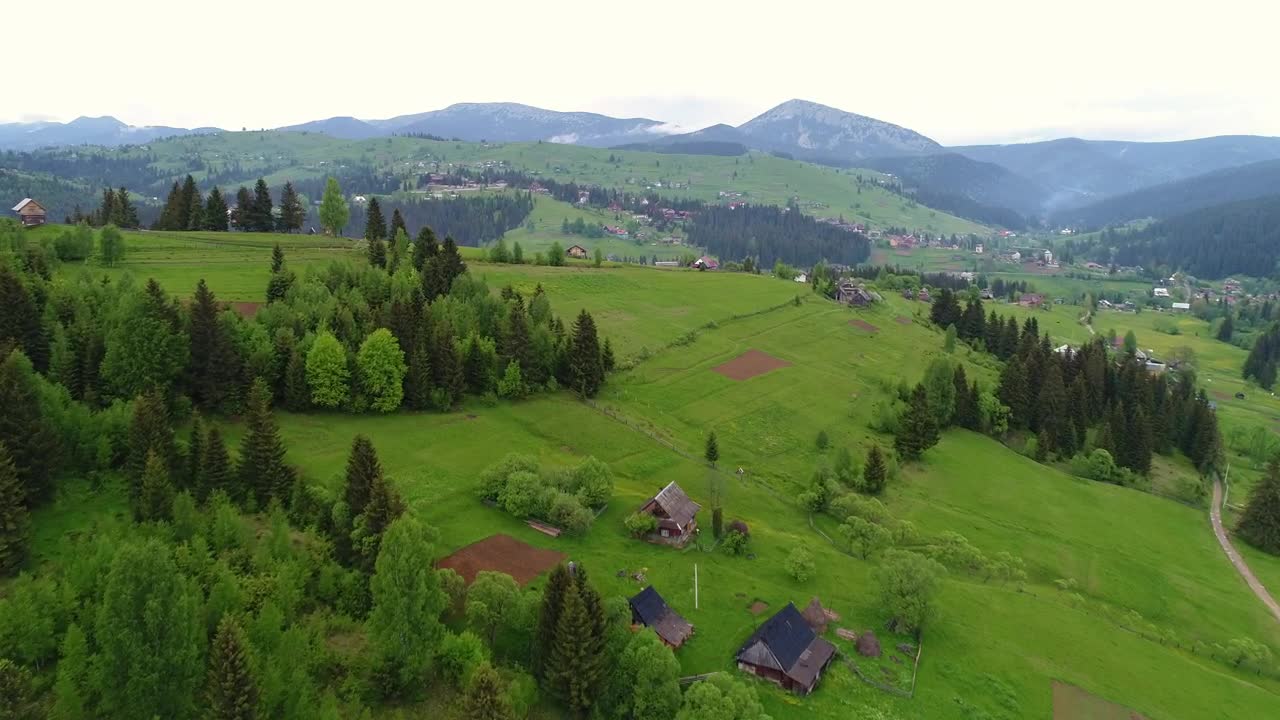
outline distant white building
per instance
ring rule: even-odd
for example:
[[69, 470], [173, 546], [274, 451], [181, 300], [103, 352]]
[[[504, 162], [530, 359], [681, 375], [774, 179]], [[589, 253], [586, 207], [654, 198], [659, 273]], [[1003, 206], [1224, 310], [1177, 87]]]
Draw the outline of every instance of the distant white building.
[[1172, 305], [1172, 309], [1178, 311], [1190, 311], [1190, 303], [1182, 302], [1173, 302]]
[[798, 283], [808, 283], [808, 278], [806, 273], [800, 272], [794, 277], [794, 281]]
[[983, 254], [984, 250], [984, 245], [980, 243], [975, 245], [974, 250], [975, 254]]
[[1153, 297], [1170, 297], [1169, 288], [1157, 287], [1153, 289]]
[[1053, 255], [1051, 250], [1045, 249], [1042, 254], [1045, 265], [1049, 265], [1053, 264]]

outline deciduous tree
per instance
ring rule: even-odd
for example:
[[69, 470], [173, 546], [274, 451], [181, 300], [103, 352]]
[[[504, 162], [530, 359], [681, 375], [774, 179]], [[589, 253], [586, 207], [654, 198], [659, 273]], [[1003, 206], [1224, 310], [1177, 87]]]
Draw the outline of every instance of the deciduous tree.
[[370, 640], [382, 658], [389, 662], [401, 687], [422, 681], [432, 661], [444, 631], [439, 619], [446, 605], [447, 599], [429, 559], [434, 557], [435, 532], [412, 517], [402, 517], [386, 528], [370, 583], [373, 606], [368, 623]]
[[306, 368], [306, 378], [311, 391], [311, 403], [322, 408], [337, 408], [347, 401], [349, 393], [349, 375], [346, 353], [341, 344], [333, 334], [327, 330], [322, 330], [315, 339], [307, 355]]
[[350, 209], [343, 194], [336, 178], [328, 177], [323, 195], [319, 212], [321, 224], [327, 234], [340, 237], [350, 217]]
[[403, 399], [403, 383], [407, 369], [403, 353], [396, 339], [387, 328], [379, 328], [369, 335], [361, 345], [357, 355], [357, 364], [360, 374], [360, 387], [368, 396], [372, 408], [381, 412], [391, 412], [399, 408]]

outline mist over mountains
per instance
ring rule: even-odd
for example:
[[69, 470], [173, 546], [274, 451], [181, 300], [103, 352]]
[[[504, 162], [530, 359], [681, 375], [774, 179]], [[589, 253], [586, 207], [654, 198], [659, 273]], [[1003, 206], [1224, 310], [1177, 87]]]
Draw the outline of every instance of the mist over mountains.
[[[1095, 141], [1071, 138], [1032, 143], [947, 147], [910, 128], [805, 100], [793, 98], [737, 126], [718, 124], [692, 132], [675, 132], [672, 125], [654, 118], [617, 118], [591, 112], [562, 112], [514, 103], [458, 103], [439, 110], [380, 119], [339, 116], [278, 128], [282, 131], [318, 133], [349, 141], [397, 135], [420, 135], [474, 142], [548, 142], [671, 153], [733, 155], [753, 150], [836, 167], [863, 167], [895, 175], [905, 190], [919, 194], [946, 210], [987, 221], [1014, 224], [1013, 219], [1095, 222], [1121, 222], [1169, 209], [1144, 190], [1280, 158], [1280, 138], [1256, 136], [1223, 136], [1176, 142]], [[85, 145], [114, 146], [144, 144], [163, 137], [224, 131], [209, 127], [132, 126], [112, 117], [81, 117], [66, 123], [48, 122], [0, 124], [0, 150], [29, 151], [49, 147]], [[1258, 196], [1272, 173], [1255, 171], [1239, 181], [1204, 183], [1218, 190], [1210, 195], [1225, 202]]]

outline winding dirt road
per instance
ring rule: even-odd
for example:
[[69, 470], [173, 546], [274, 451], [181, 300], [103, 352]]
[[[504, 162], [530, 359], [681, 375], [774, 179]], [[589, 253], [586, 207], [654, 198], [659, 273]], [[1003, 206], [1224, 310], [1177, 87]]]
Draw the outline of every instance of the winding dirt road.
[[1213, 531], [1220, 545], [1230, 561], [1262, 603], [1266, 605], [1275, 618], [1280, 622], [1280, 604], [1272, 597], [1263, 584], [1259, 581], [1233, 546], [1224, 529], [1221, 519], [1221, 510], [1223, 495], [1221, 480], [1215, 480], [1210, 514]]

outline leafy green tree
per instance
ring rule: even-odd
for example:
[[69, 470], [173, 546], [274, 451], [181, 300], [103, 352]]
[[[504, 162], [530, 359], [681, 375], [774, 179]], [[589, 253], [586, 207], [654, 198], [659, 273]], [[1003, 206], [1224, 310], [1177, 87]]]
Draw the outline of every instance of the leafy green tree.
[[254, 381], [247, 398], [245, 418], [246, 430], [241, 446], [238, 474], [240, 485], [256, 503], [257, 508], [266, 508], [272, 498], [288, 503], [292, 495], [294, 471], [284, 463], [285, 449], [270, 403], [270, 391], [260, 377]]
[[797, 581], [803, 583], [812, 577], [816, 569], [812, 553], [806, 547], [798, 546], [791, 551], [784, 562], [784, 569]]
[[277, 224], [277, 229], [287, 233], [291, 233], [301, 230], [306, 216], [306, 209], [291, 182], [286, 182], [281, 193], [280, 202], [280, 214]]
[[1272, 458], [1263, 476], [1250, 492], [1245, 508], [1238, 523], [1236, 533], [1252, 545], [1269, 553], [1280, 555], [1280, 458]]
[[107, 225], [99, 231], [98, 254], [98, 260], [103, 266], [112, 267], [122, 262], [126, 253], [126, 244], [123, 234], [113, 225]]
[[603, 253], [599, 247], [596, 247], [594, 251], [593, 260], [593, 267], [597, 268], [601, 267], [604, 259]]
[[50, 720], [88, 720], [90, 716], [87, 707], [91, 667], [91, 657], [85, 633], [77, 623], [72, 623], [67, 627], [61, 645], [56, 677], [53, 690], [54, 702], [50, 712]]
[[520, 612], [522, 606], [519, 586], [511, 576], [504, 573], [492, 571], [480, 571], [468, 590], [466, 602], [466, 613], [468, 621], [487, 641], [491, 649], [495, 647], [499, 632], [512, 622], [514, 615]]
[[184, 330], [178, 305], [152, 278], [141, 293], [133, 293], [124, 298], [115, 325], [108, 331], [105, 352], [101, 366], [102, 378], [117, 397], [130, 398], [152, 389], [168, 389], [182, 373], [188, 363], [189, 341]]
[[242, 629], [233, 616], [224, 615], [218, 626], [209, 655], [207, 690], [207, 717], [211, 720], [255, 720], [258, 715], [259, 692], [250, 658], [250, 647]]
[[379, 328], [370, 334], [361, 345], [357, 355], [357, 364], [360, 374], [360, 386], [368, 394], [372, 409], [382, 412], [392, 412], [400, 407], [404, 395], [403, 384], [407, 368], [403, 353], [396, 339], [387, 328]]
[[373, 606], [368, 621], [369, 639], [381, 657], [389, 663], [401, 687], [408, 687], [423, 680], [434, 658], [444, 633], [440, 618], [447, 600], [429, 559], [434, 557], [435, 531], [411, 517], [402, 517], [386, 528], [370, 585]]
[[857, 516], [851, 516], [840, 526], [840, 533], [848, 545], [851, 551], [857, 554], [861, 559], [865, 560], [891, 544], [892, 540], [892, 534], [887, 528], [880, 524]]
[[[370, 197], [367, 205], [364, 238], [370, 242], [371, 248], [375, 240], [381, 241], [387, 238], [387, 231], [385, 219], [382, 213], [379, 201], [376, 197]], [[385, 267], [385, 255], [383, 264], [378, 267]]]
[[319, 211], [320, 222], [326, 233], [333, 236], [340, 236], [350, 217], [350, 209], [336, 179], [330, 176], [327, 180]]
[[894, 441], [896, 451], [901, 458], [908, 461], [920, 459], [925, 451], [937, 444], [939, 435], [934, 413], [929, 404], [927, 392], [923, 384], [918, 384], [912, 392], [908, 406], [900, 422]]
[[868, 453], [866, 463], [863, 470], [862, 487], [863, 491], [874, 495], [879, 494], [885, 486], [887, 479], [887, 470], [883, 455], [878, 445], [873, 444]]
[[471, 676], [480, 665], [486, 663], [489, 658], [488, 649], [481, 638], [469, 630], [465, 630], [459, 633], [445, 632], [436, 656], [440, 674], [455, 688], [462, 690], [468, 687]]
[[134, 514], [142, 521], [166, 521], [171, 518], [174, 492], [168, 468], [158, 454], [153, 450], [148, 452], [141, 481], [137, 507]]
[[666, 720], [675, 716], [679, 710], [682, 698], [679, 684], [680, 670], [679, 663], [670, 649], [665, 646], [655, 633], [649, 630], [643, 630], [632, 635], [617, 662], [620, 666], [619, 676], [626, 679], [623, 706], [617, 711], [634, 720]]
[[96, 661], [112, 672], [94, 673], [96, 689], [104, 716], [139, 718], [179, 718], [189, 716], [201, 671], [202, 626], [198, 618], [200, 603], [199, 592], [177, 568], [168, 549], [160, 541], [152, 539], [140, 544], [126, 544], [118, 548], [109, 568], [98, 608], [93, 636], [98, 650]]
[[211, 190], [205, 202], [204, 211], [202, 215], [203, 223], [203, 229], [208, 231], [223, 232], [228, 231], [228, 208], [224, 197], [218, 187], [214, 186]]
[[464, 699], [464, 714], [470, 720], [514, 720], [516, 716], [507, 697], [500, 677], [490, 664], [484, 663], [475, 670]]
[[686, 691], [679, 711], [675, 716], [675, 720], [769, 720], [757, 695], [755, 688], [725, 673], [720, 673], [695, 683]]
[[890, 618], [889, 625], [893, 631], [913, 634], [918, 638], [927, 621], [933, 613], [933, 604], [944, 568], [934, 560], [912, 552], [897, 551], [890, 554], [876, 572], [881, 605]]
[[14, 574], [26, 557], [30, 531], [30, 524], [24, 491], [19, 481], [18, 473], [11, 456], [4, 443], [0, 441], [0, 577]]
[[946, 330], [944, 344], [944, 351], [949, 354], [954, 353], [956, 344], [957, 334], [956, 327], [954, 324], [947, 326]]
[[1123, 347], [1126, 354], [1133, 355], [1138, 351], [1138, 344], [1135, 333], [1131, 330], [1126, 332], [1123, 341]]
[[315, 339], [307, 355], [306, 366], [306, 378], [311, 391], [311, 403], [322, 408], [337, 408], [347, 401], [349, 394], [349, 375], [346, 353], [342, 345], [332, 333], [327, 330], [322, 330]]
[[521, 375], [520, 366], [517, 361], [511, 360], [508, 364], [502, 378], [498, 381], [497, 390], [499, 396], [515, 400], [523, 399], [528, 393], [528, 389]]
[[939, 428], [944, 428], [950, 425], [955, 414], [956, 396], [956, 388], [954, 382], [954, 364], [949, 358], [935, 358], [927, 368], [923, 382], [926, 391], [928, 404], [933, 416], [935, 425]]
[[0, 365], [0, 442], [8, 448], [26, 505], [29, 509], [53, 497], [54, 489], [52, 479], [61, 455], [60, 443], [51, 420], [44, 413], [39, 398], [39, 383], [31, 362], [19, 350], [12, 350]]

